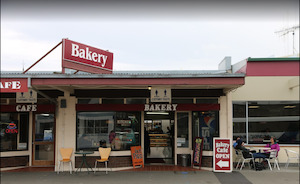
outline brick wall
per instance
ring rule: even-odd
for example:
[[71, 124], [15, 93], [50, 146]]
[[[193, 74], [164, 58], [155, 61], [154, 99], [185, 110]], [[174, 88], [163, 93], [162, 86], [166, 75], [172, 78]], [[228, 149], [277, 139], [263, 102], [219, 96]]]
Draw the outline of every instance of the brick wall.
[[202, 165], [201, 163], [202, 167], [214, 168], [213, 167], [213, 157], [211, 156], [202, 156]]
[[[132, 163], [131, 156], [117, 156], [119, 157], [110, 156], [109, 159], [108, 166], [109, 168], [126, 167], [131, 167], [132, 165]], [[88, 165], [92, 167], [92, 169], [95, 165], [95, 163], [96, 159], [100, 159], [100, 157], [98, 156], [88, 156], [90, 157], [86, 157], [86, 158]], [[80, 156], [76, 156], [75, 159], [75, 168], [79, 168], [82, 161], [82, 157]], [[97, 166], [97, 168], [105, 168], [105, 164], [103, 163], [98, 163]], [[84, 165], [81, 167], [86, 168], [86, 166]]]
[[27, 166], [29, 165], [29, 156], [15, 156], [13, 157], [1, 157], [0, 160], [0, 167], [3, 168], [10, 167]]

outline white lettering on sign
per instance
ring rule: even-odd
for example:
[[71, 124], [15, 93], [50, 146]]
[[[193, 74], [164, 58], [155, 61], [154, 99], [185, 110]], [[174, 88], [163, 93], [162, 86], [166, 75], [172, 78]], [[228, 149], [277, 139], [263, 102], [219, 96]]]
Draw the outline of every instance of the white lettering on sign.
[[231, 155], [227, 154], [216, 154], [216, 158], [224, 158], [229, 159], [229, 156]]
[[217, 148], [217, 152], [222, 153], [228, 153], [228, 148]]
[[220, 148], [219, 147], [229, 148], [230, 145], [227, 143], [219, 142], [221, 143], [216, 143], [216, 147]]
[[144, 112], [145, 111], [176, 111], [178, 104], [145, 104]]
[[1, 86], [0, 84], [1, 89], [20, 89], [21, 87], [21, 82], [19, 81], [12, 81], [10, 82], [1, 82]]
[[16, 107], [16, 111], [19, 112], [24, 112], [37, 111], [37, 105], [17, 105]]
[[77, 57], [88, 60], [96, 62], [101, 63], [101, 66], [104, 67], [106, 63], [108, 56], [102, 55], [104, 54], [99, 54], [95, 52], [90, 51], [88, 46], [84, 49], [80, 48], [79, 45], [72, 43], [72, 56]]

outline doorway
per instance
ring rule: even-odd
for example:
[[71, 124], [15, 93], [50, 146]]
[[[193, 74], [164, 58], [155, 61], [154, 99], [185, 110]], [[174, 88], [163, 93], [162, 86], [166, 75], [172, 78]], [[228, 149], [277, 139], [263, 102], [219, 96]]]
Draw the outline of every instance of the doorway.
[[50, 166], [55, 164], [54, 161], [55, 141], [54, 136], [55, 138], [55, 119], [54, 114], [42, 113], [44, 114], [35, 114], [35, 120], [33, 124], [33, 140], [32, 145], [33, 143], [32, 156], [32, 165], [35, 166]]
[[144, 121], [144, 152], [145, 164], [174, 164], [174, 112], [145, 112]]

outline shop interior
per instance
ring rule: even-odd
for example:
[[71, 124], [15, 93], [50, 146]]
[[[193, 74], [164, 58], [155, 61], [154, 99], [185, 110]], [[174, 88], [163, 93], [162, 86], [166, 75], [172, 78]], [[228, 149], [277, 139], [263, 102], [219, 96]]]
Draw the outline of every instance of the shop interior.
[[174, 164], [174, 112], [145, 112], [144, 129], [145, 133], [144, 134], [144, 142], [145, 148], [144, 153], [148, 153], [144, 155], [145, 159], [145, 164]]

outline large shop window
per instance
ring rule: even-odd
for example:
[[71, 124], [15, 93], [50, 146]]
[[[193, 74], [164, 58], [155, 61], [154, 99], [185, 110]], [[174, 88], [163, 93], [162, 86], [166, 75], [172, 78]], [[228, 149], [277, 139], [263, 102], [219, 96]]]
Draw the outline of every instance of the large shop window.
[[29, 121], [29, 117], [28, 113], [0, 113], [1, 115], [1, 123], [0, 121], [1, 129], [1, 143], [0, 150], [1, 152], [8, 151], [28, 150], [28, 141]]
[[202, 112], [193, 112], [193, 141], [195, 137], [203, 137], [203, 150], [210, 151], [214, 150], [213, 149], [213, 137], [219, 137], [219, 112], [217, 111], [206, 111]]
[[77, 150], [96, 150], [100, 147], [110, 147], [114, 150], [130, 150], [130, 147], [140, 145], [140, 135], [141, 113], [139, 112], [77, 112]]
[[244, 141], [250, 144], [265, 144], [264, 140], [268, 140], [272, 136], [276, 137], [280, 144], [299, 144], [299, 123], [300, 117], [299, 106], [299, 102], [293, 101], [254, 101], [249, 102], [233, 102], [233, 120], [234, 140], [237, 136], [241, 136]]

